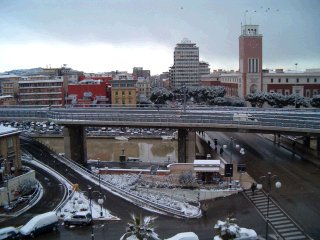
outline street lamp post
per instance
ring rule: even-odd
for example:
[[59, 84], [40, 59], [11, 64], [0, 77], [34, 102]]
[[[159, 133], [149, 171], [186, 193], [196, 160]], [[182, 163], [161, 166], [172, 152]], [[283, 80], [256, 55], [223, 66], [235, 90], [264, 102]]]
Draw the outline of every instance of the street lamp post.
[[262, 182], [266, 181], [267, 185], [267, 205], [266, 222], [266, 237], [265, 235], [266, 240], [268, 239], [269, 213], [269, 208], [270, 198], [272, 186], [272, 181], [275, 180], [275, 187], [279, 189], [280, 187], [281, 189], [281, 183], [278, 179], [278, 176], [276, 175], [272, 175], [270, 171], [269, 173], [268, 171], [267, 176], [262, 176], [260, 177], [257, 185], [257, 189], [261, 190], [263, 186], [262, 187]]
[[98, 203], [100, 206], [100, 217], [102, 218], [103, 217], [102, 206], [104, 202], [103, 198], [102, 197], [101, 193], [100, 191], [99, 200], [98, 198]]
[[[232, 164], [233, 167], [233, 165], [232, 158], [233, 157], [234, 143], [236, 139], [235, 140], [232, 136], [230, 139], [230, 162], [228, 163]], [[243, 154], [244, 156], [245, 152], [244, 148], [241, 148], [240, 147], [241, 146], [239, 144], [235, 144], [235, 148], [238, 149], [239, 149], [240, 148], [240, 149], [240, 151], [239, 151], [242, 156]], [[228, 145], [223, 145], [223, 148], [226, 149], [228, 148]], [[230, 176], [229, 181], [231, 184], [231, 178]], [[232, 166], [232, 170], [233, 168]]]
[[[92, 187], [90, 186], [88, 186], [89, 198], [89, 205], [91, 217], [93, 217], [92, 214]], [[93, 224], [91, 224], [91, 239], [94, 240], [94, 235]]]
[[99, 187], [99, 191], [101, 195], [101, 182], [100, 167], [100, 160], [98, 157], [98, 170], [97, 171], [98, 175]]

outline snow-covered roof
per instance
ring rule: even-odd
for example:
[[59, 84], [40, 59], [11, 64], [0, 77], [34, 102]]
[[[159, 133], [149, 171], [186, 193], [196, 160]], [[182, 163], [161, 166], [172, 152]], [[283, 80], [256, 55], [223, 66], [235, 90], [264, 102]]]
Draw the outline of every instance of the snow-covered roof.
[[21, 76], [10, 74], [6, 75], [0, 75], [0, 79], [3, 78], [14, 78], [14, 77], [18, 78]]
[[13, 96], [11, 95], [2, 95], [1, 94], [0, 99], [13, 98]]
[[0, 125], [0, 137], [3, 136], [14, 134], [18, 133], [19, 132], [18, 129], [10, 127], [6, 127], [2, 125]]
[[220, 167], [220, 160], [213, 160], [203, 159], [201, 160], [194, 160], [194, 165], [206, 165], [204, 166], [219, 165]]
[[219, 172], [220, 168], [220, 160], [209, 160], [203, 159], [205, 160], [194, 160], [194, 171], [199, 172]]

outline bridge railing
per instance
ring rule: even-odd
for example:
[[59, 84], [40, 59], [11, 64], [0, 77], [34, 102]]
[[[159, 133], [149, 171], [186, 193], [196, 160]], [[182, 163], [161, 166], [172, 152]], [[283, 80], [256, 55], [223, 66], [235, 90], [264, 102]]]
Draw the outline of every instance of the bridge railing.
[[243, 127], [247, 128], [251, 127], [256, 128], [277, 127], [282, 128], [310, 129], [320, 131], [320, 111], [296, 111], [272, 110], [256, 111], [254, 114], [247, 112], [255, 117], [256, 121], [235, 121], [232, 114], [241, 112], [224, 111], [225, 109], [217, 111], [211, 109], [211, 111], [193, 111], [189, 110], [185, 112], [181, 110], [165, 110], [157, 111], [151, 110], [123, 109], [108, 111], [94, 111], [77, 109], [76, 111], [65, 109], [44, 109], [40, 108], [36, 109], [12, 109], [0, 108], [0, 119], [6, 119], [10, 120], [15, 119], [54, 121], [59, 122], [81, 123], [82, 120], [85, 124], [89, 124], [93, 122], [102, 124], [131, 123], [153, 123], [154, 126], [158, 123], [174, 126], [181, 124], [193, 124], [220, 125], [239, 128]]

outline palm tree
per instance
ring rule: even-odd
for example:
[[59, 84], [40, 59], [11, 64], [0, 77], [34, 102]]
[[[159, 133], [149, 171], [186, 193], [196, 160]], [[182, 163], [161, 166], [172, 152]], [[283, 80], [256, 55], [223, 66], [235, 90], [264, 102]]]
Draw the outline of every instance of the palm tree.
[[144, 217], [140, 214], [140, 217], [136, 216], [133, 214], [131, 215], [132, 219], [128, 224], [128, 228], [127, 226], [126, 232], [121, 238], [120, 240], [132, 239], [133, 240], [135, 239], [140, 240], [161, 240], [158, 238], [158, 234], [154, 232], [154, 227], [153, 223], [156, 218], [157, 217], [152, 217], [148, 216]]

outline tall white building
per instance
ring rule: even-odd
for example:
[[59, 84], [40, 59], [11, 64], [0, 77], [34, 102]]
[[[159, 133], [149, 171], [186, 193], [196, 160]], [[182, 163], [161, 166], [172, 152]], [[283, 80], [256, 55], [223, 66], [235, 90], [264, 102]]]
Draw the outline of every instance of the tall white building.
[[199, 69], [199, 49], [196, 44], [187, 39], [183, 39], [181, 42], [176, 45], [174, 52], [174, 64], [170, 70], [170, 84], [172, 88], [178, 88], [184, 85], [188, 87], [189, 86], [200, 86]]

